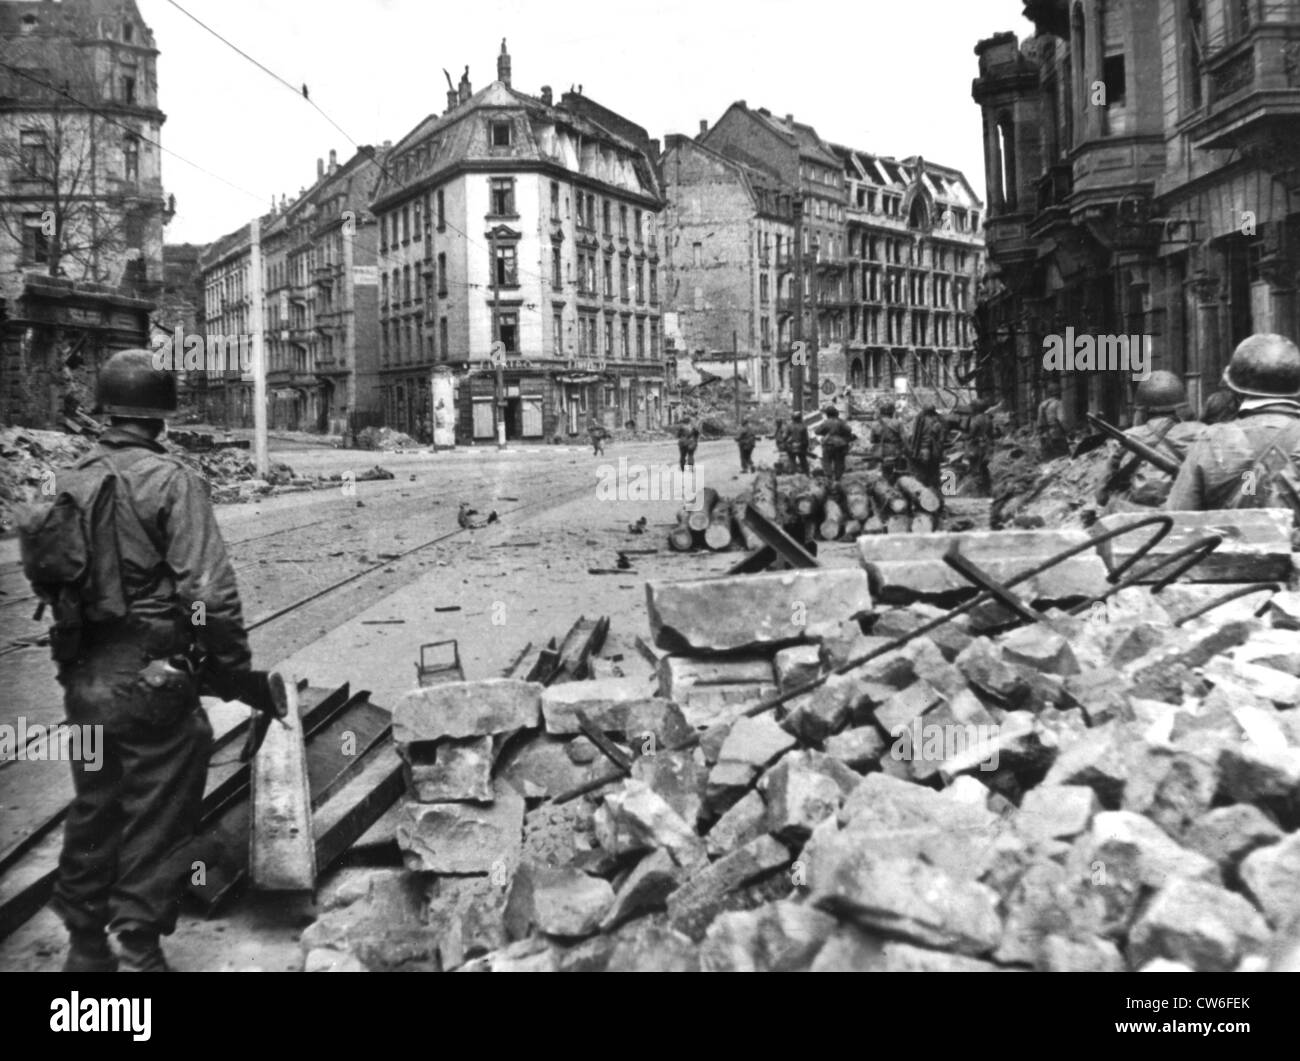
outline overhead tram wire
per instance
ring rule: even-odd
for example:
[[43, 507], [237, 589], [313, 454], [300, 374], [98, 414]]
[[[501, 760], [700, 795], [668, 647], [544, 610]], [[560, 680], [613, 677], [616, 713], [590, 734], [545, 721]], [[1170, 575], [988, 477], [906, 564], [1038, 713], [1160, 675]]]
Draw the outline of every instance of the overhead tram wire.
[[310, 97], [308, 87], [305, 82], [300, 86], [294, 85], [240, 48], [227, 38], [201, 20], [174, 0], [167, 0], [171, 5], [210, 34], [215, 37], [245, 59], [308, 103], [313, 108], [357, 149], [361, 150], [362, 146]]

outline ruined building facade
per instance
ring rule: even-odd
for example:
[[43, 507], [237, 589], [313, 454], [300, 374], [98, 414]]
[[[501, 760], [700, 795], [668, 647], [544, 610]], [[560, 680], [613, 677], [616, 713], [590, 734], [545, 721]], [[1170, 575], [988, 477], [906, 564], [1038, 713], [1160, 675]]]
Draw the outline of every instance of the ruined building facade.
[[380, 386], [387, 424], [414, 434], [429, 431], [433, 380], [441, 375], [453, 393], [455, 439], [464, 442], [489, 442], [497, 429], [495, 370], [502, 371], [501, 414], [507, 438], [552, 438], [584, 430], [593, 418], [607, 426], [656, 426], [664, 416], [659, 217], [663, 202], [651, 159], [658, 152], [643, 130], [574, 91], [556, 100], [548, 87], [535, 97], [513, 89], [504, 41], [495, 81], [475, 94], [467, 73], [449, 90], [446, 111], [429, 117], [393, 146], [371, 206], [379, 222]]
[[0, 311], [6, 318], [0, 342], [0, 419], [41, 426], [57, 425], [66, 412], [89, 406], [99, 365], [116, 349], [147, 344], [149, 307], [163, 285], [163, 229], [174, 207], [162, 190], [160, 132], [165, 117], [158, 107], [155, 41], [133, 0], [67, 0], [61, 2], [0, 2]]
[[[1023, 43], [1007, 32], [980, 42], [973, 96], [982, 108], [990, 200], [987, 237], [992, 274], [979, 304], [983, 381], [1027, 416], [1049, 380], [1043, 364], [1044, 342], [1071, 327], [1076, 335], [1144, 342], [1152, 351], [1150, 367], [1170, 369], [1184, 379], [1196, 409], [1215, 390], [1234, 345], [1252, 332], [1275, 331], [1295, 336], [1300, 265], [1300, 212], [1293, 195], [1300, 187], [1300, 2], [1292, 0], [1030, 0], [1025, 9], [1037, 32]], [[1125, 371], [1089, 369], [1061, 376], [1067, 407], [1077, 419], [1090, 407], [1113, 419], [1128, 419], [1135, 382]]]
[[[290, 203], [283, 201], [260, 221], [263, 324], [267, 371], [268, 424], [273, 428], [343, 433], [350, 427], [378, 420], [378, 225], [367, 207], [382, 166], [383, 151], [362, 147], [349, 161], [339, 163], [335, 152], [317, 162], [316, 182]], [[205, 296], [205, 350], [225, 350], [249, 344], [253, 295], [248, 274], [252, 259], [250, 225], [213, 243], [201, 258]], [[252, 426], [253, 382], [223, 357], [220, 364], [206, 365], [206, 415], [219, 424]]]
[[[669, 209], [673, 303], [685, 354], [699, 359], [730, 350], [730, 332], [741, 321], [741, 354], [757, 363], [749, 378], [758, 399], [790, 398], [790, 357], [797, 337], [818, 370], [805, 376], [820, 383], [820, 400], [851, 391], [864, 401], [900, 387], [949, 393], [948, 402], [965, 396], [972, 354], [973, 290], [982, 267], [981, 202], [961, 172], [916, 158], [898, 160], [824, 141], [812, 126], [738, 101], [710, 128], [705, 122], [694, 140], [670, 136], [662, 167]], [[796, 253], [803, 258], [803, 326], [796, 327]]]

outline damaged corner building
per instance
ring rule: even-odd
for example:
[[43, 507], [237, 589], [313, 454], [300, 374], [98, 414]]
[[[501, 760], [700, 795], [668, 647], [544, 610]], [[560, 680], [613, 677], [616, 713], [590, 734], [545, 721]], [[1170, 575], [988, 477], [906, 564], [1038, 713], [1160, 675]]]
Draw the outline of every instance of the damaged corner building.
[[349, 869], [336, 879], [302, 941], [308, 969], [512, 971], [776, 971], [1251, 970], [1275, 964], [1300, 904], [1300, 612], [1288, 511], [1124, 516], [1112, 536], [1072, 529], [864, 536], [834, 565], [646, 584], [647, 631], [617, 631], [626, 652], [614, 653], [601, 623], [516, 664], [506, 676], [416, 688], [395, 706], [392, 726], [407, 780], [396, 828], [404, 868]]

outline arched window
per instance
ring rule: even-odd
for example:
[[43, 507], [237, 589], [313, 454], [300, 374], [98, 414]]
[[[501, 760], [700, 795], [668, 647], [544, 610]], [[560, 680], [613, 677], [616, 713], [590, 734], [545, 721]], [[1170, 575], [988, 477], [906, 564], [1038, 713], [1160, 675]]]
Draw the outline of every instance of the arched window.
[[909, 212], [908, 223], [910, 227], [920, 230], [928, 231], [930, 227], [929, 214], [924, 196], [918, 195], [914, 200]]

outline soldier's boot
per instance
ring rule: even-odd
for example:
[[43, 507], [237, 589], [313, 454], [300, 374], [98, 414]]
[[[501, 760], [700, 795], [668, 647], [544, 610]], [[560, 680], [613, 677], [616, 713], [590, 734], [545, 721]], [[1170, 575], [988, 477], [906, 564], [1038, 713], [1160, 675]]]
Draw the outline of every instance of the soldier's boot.
[[166, 960], [156, 932], [145, 930], [131, 930], [120, 933], [116, 939], [121, 960], [121, 972], [168, 972], [172, 971]]
[[70, 931], [70, 941], [69, 948], [62, 971], [74, 973], [116, 972], [119, 966], [118, 960], [109, 946], [107, 936], [102, 929], [78, 929]]

